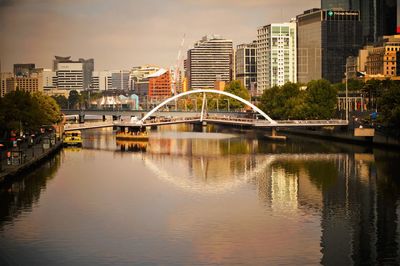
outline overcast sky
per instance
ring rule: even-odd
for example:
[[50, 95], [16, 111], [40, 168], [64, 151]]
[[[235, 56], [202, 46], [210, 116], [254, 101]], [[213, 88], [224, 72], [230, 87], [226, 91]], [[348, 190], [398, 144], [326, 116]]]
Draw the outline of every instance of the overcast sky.
[[257, 27], [271, 23], [288, 21], [305, 10], [315, 7], [320, 7], [320, 0], [0, 0], [0, 59], [2, 63], [2, 71], [11, 71], [13, 63], [36, 63], [37, 67], [51, 68], [53, 55], [71, 56], [75, 59], [80, 58], [95, 58], [95, 70], [118, 69], [129, 69], [133, 66], [148, 64], [158, 65], [166, 68], [175, 65], [182, 38], [186, 35], [183, 53], [205, 34], [217, 34], [234, 41], [234, 45], [250, 42], [256, 38]]

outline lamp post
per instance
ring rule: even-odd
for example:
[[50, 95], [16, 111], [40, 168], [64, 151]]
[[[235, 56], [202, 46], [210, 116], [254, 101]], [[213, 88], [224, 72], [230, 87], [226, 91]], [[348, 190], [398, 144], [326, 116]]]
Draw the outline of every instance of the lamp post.
[[349, 119], [348, 100], [348, 64], [347, 64], [348, 62], [346, 61], [346, 66], [345, 64], [346, 69], [345, 78], [345, 94], [346, 92], [345, 99], [345, 110], [346, 119], [347, 123]]

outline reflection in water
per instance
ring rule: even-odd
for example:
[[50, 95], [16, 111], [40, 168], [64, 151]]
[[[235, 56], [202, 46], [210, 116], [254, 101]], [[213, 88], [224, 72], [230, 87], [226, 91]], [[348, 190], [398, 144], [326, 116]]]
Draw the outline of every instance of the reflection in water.
[[148, 144], [147, 141], [132, 141], [116, 140], [116, 144], [118, 148], [119, 147], [121, 152], [146, 152]]
[[[116, 141], [110, 130], [96, 130], [85, 132], [83, 150], [66, 150], [36, 172], [0, 190], [0, 260], [3, 254], [15, 254], [24, 249], [27, 243], [17, 238], [26, 233], [26, 224], [34, 224], [38, 229], [34, 244], [44, 249], [56, 250], [59, 258], [69, 258], [69, 263], [104, 264], [138, 263], [161, 264], [303, 264], [345, 265], [354, 264], [399, 264], [399, 235], [398, 218], [400, 154], [376, 150], [369, 151], [359, 147], [323, 142], [301, 138], [292, 138], [286, 143], [270, 143], [261, 138], [247, 138], [248, 134], [225, 133], [219, 128], [207, 127], [191, 134], [192, 127], [180, 125], [176, 127], [164, 127], [152, 132], [148, 142]], [[71, 220], [68, 224], [47, 215], [51, 212], [46, 208], [50, 201], [62, 207], [63, 214]], [[40, 261], [40, 252], [10, 259], [15, 264], [27, 264], [28, 260]], [[46, 188], [51, 178], [58, 179], [57, 188]], [[48, 228], [53, 228], [51, 236], [45, 233]], [[79, 245], [74, 242], [77, 238], [85, 244]], [[41, 229], [40, 224], [45, 222], [46, 226]]]
[[11, 223], [16, 218], [24, 212], [31, 212], [34, 205], [38, 203], [40, 198], [41, 193], [45, 190], [48, 182], [53, 179], [55, 174], [61, 163], [61, 154], [60, 153], [44, 164], [35, 172], [17, 180], [11, 184], [5, 184], [0, 187], [0, 232], [2, 229], [4, 223]]

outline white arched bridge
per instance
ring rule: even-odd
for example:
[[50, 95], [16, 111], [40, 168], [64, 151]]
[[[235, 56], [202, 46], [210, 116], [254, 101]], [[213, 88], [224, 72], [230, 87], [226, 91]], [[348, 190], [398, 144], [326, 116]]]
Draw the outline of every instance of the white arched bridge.
[[[94, 123], [76, 124], [66, 125], [65, 130], [85, 129], [116, 126], [127, 127], [157, 126], [173, 124], [186, 123], [204, 122], [237, 125], [263, 128], [292, 127], [313, 127], [336, 126], [344, 126], [348, 125], [348, 120], [284, 120], [274, 120], [252, 103], [242, 98], [228, 92], [211, 89], [199, 89], [181, 93], [165, 100], [158, 105], [146, 114], [139, 120], [132, 121], [103, 122]], [[241, 102], [252, 109], [252, 110], [259, 115], [255, 118], [245, 118], [227, 115], [209, 114], [207, 111], [207, 103], [206, 94], [215, 94], [227, 96]], [[157, 117], [153, 115], [171, 102], [181, 98], [193, 94], [203, 94], [202, 107], [200, 113], [192, 114], [188, 116], [178, 117]]]

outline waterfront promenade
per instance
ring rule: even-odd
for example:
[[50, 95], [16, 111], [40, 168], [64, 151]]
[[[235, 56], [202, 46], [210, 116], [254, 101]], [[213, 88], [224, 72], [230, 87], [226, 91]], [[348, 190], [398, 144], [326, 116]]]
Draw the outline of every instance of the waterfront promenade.
[[19, 149], [14, 148], [9, 152], [17, 152], [21, 155], [15, 160], [13, 164], [13, 158], [7, 158], [7, 151], [1, 151], [0, 164], [0, 184], [8, 179], [17, 175], [22, 172], [27, 170], [45, 159], [56, 151], [59, 150], [62, 145], [62, 141], [57, 139], [53, 145], [49, 144], [46, 148], [43, 140], [42, 140], [29, 147], [26, 143], [21, 145]]

